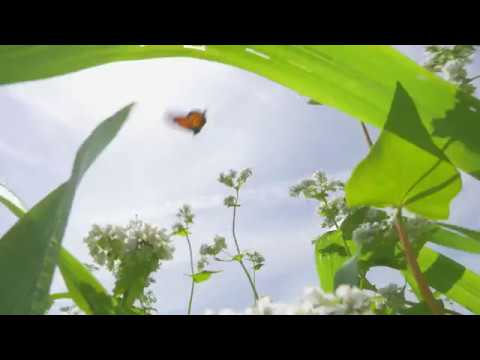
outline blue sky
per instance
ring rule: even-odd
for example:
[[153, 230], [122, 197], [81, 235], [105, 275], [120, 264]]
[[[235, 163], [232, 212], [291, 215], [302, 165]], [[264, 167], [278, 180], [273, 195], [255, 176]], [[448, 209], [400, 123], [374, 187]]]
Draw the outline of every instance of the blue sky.
[[[353, 166], [365, 156], [368, 150], [358, 122], [348, 116], [333, 109], [307, 105], [307, 99], [284, 87], [253, 74], [224, 65], [197, 60], [172, 58], [106, 65], [51, 79], [0, 87], [0, 108], [6, 125], [0, 137], [0, 182], [7, 184], [31, 207], [69, 176], [75, 152], [84, 139], [101, 121], [132, 101], [137, 103], [128, 123], [111, 145], [88, 172], [77, 193], [63, 245], [86, 263], [91, 260], [83, 240], [92, 224], [125, 224], [137, 214], [144, 220], [166, 228], [174, 224], [177, 208], [185, 203], [191, 204], [196, 215], [192, 238], [196, 254], [201, 243], [210, 242], [216, 234], [225, 235], [230, 242], [231, 211], [223, 207], [223, 198], [229, 193], [216, 180], [220, 171], [253, 167], [254, 175], [243, 192], [238, 227], [239, 240], [243, 248], [257, 249], [266, 256], [266, 265], [257, 278], [260, 293], [279, 301], [291, 301], [299, 297], [304, 287], [317, 284], [311, 241], [323, 231], [315, 214], [315, 203], [288, 197], [288, 187], [318, 170], [326, 171], [330, 176], [346, 179]], [[192, 311], [202, 313], [207, 309], [233, 308], [239, 310], [251, 304], [251, 293], [239, 266], [228, 264], [220, 267], [225, 271], [198, 287]], [[187, 249], [183, 239], [175, 240], [176, 251], [174, 260], [164, 263], [152, 288], [158, 299], [157, 307], [162, 314], [185, 314], [189, 286]], [[465, 175], [463, 191], [453, 204], [451, 222], [479, 229], [480, 217], [475, 203], [480, 196], [480, 184]], [[208, 124], [197, 137], [171, 130], [163, 120], [167, 110], [187, 111], [193, 108], [208, 108]], [[448, 253], [480, 273], [478, 258], [456, 252]], [[401, 45], [397, 47], [418, 62], [424, 58], [420, 46]], [[0, 209], [0, 234], [5, 232], [16, 220], [4, 209]], [[385, 270], [378, 270], [370, 276], [384, 284], [399, 276]], [[110, 288], [114, 280], [104, 271], [97, 276]], [[65, 289], [57, 273], [51, 290], [58, 291]], [[479, 62], [472, 66], [480, 73]]]

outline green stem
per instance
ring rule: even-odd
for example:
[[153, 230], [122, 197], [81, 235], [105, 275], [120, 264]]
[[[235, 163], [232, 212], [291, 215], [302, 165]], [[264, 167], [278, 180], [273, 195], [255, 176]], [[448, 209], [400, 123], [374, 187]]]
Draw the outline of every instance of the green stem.
[[411, 244], [408, 238], [402, 219], [401, 208], [399, 208], [396, 215], [395, 227], [402, 245], [405, 257], [408, 265], [420, 291], [423, 299], [434, 315], [442, 315], [442, 310], [438, 303], [435, 299], [423, 274], [419, 266]]
[[191, 242], [189, 238], [188, 233], [186, 237], [187, 240], [190, 258], [190, 262], [192, 279], [190, 295], [188, 305], [188, 315], [191, 315], [191, 310], [194, 292], [194, 288], [195, 284], [193, 277], [194, 273], [195, 273], [194, 268], [193, 254], [192, 249]]
[[[235, 245], [237, 251], [237, 255], [241, 255], [241, 251], [239, 245], [236, 235], [236, 224], [237, 206], [239, 198], [239, 191], [240, 190], [236, 189], [236, 195], [235, 204], [233, 208], [232, 232], [232, 233]], [[251, 276], [242, 259], [240, 257], [239, 262], [251, 286], [254, 297], [256, 303], [259, 299], [258, 293], [256, 289], [255, 284], [252, 280]]]

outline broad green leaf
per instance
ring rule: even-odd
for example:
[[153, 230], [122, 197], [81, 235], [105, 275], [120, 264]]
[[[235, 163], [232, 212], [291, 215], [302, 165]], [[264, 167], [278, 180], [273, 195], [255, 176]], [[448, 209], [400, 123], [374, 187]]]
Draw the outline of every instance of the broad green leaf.
[[84, 174], [93, 163], [97, 157], [114, 138], [125, 122], [131, 109], [131, 104], [100, 124], [80, 148], [77, 154], [70, 179], [53, 191], [23, 216], [0, 240], [0, 305], [0, 314], [43, 314], [48, 307], [50, 286], [75, 193], [78, 186]]
[[438, 223], [438, 225], [433, 232], [429, 241], [446, 247], [471, 253], [480, 253], [480, 232], [473, 230], [457, 226], [444, 223]]
[[[413, 101], [402, 85], [398, 84], [396, 93], [387, 122], [378, 140], [374, 145], [367, 156], [355, 169], [346, 186], [346, 196], [349, 206], [369, 205], [379, 207], [404, 207], [413, 212], [429, 218], [438, 219], [448, 218], [450, 202], [458, 193], [461, 189], [461, 178], [459, 173], [432, 141], [430, 136], [422, 123]], [[404, 139], [410, 137], [415, 137], [415, 144]]]
[[348, 285], [358, 287], [360, 284], [360, 276], [361, 272], [359, 264], [358, 257], [354, 256], [342, 265], [337, 271], [334, 276], [334, 287], [335, 289], [341, 285]]
[[[93, 288], [104, 289], [83, 265], [63, 248], [59, 254], [59, 260], [58, 264], [64, 280], [70, 292], [62, 293], [50, 294], [50, 299], [54, 301], [60, 299], [72, 299], [77, 305], [77, 306], [87, 314], [91, 314], [92, 312], [85, 299], [91, 291], [88, 289], [84, 289], [85, 297], [79, 292], [84, 285], [82, 282], [90, 282]], [[4, 193], [3, 200], [1, 195], [0, 197], [0, 201], [10, 208], [17, 217], [21, 217], [28, 211], [23, 205], [21, 201], [9, 190], [0, 184], [0, 194]], [[99, 308], [100, 304], [94, 304], [94, 308]]]
[[[462, 170], [480, 178], [480, 144], [477, 139], [480, 132], [480, 100], [458, 91], [456, 87], [420, 66], [391, 46], [377, 45], [207, 45], [196, 46], [180, 45], [76, 45], [72, 46], [26, 45], [0, 45], [0, 84], [41, 79], [113, 62], [168, 57], [189, 57], [232, 65], [254, 73], [281, 84], [315, 101], [342, 111], [366, 123], [382, 129], [387, 119], [397, 82], [401, 82], [417, 105], [420, 116], [426, 128], [435, 135], [434, 141], [439, 148], [452, 139], [446, 152], [451, 161]], [[415, 134], [407, 134], [408, 141], [415, 142]]]
[[212, 275], [216, 273], [220, 273], [222, 271], [202, 271], [191, 275], [190, 275], [195, 283], [200, 283], [209, 280]]
[[[456, 302], [472, 312], [476, 314], [480, 314], [480, 275], [473, 272], [451, 259], [425, 246], [420, 252], [417, 260], [422, 271], [430, 287], [437, 290], [442, 293], [450, 299]], [[410, 272], [402, 271], [405, 277], [416, 293], [419, 293], [415, 281]]]
[[[76, 259], [66, 250], [62, 248], [59, 255], [58, 266], [69, 292], [68, 294], [78, 307], [88, 315], [98, 315], [115, 314], [114, 301], [100, 283], [81, 262]], [[53, 298], [52, 294], [50, 297]]]
[[10, 190], [6, 187], [0, 183], [0, 203], [7, 207], [14, 215], [18, 217], [22, 217], [27, 211], [21, 200]]
[[[347, 252], [341, 231], [338, 230], [325, 233], [315, 240], [315, 255], [316, 267], [322, 289], [328, 293], [333, 292], [335, 288], [335, 276], [337, 272], [345, 263], [350, 257]], [[350, 253], [355, 253], [355, 248], [353, 242], [349, 240], [347, 243]]]

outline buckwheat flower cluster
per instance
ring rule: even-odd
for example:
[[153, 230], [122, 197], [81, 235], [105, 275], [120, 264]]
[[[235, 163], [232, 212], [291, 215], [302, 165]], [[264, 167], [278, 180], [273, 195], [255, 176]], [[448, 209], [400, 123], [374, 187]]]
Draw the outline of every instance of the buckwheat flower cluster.
[[160, 268], [161, 262], [172, 259], [174, 250], [170, 237], [165, 230], [135, 219], [126, 226], [103, 226], [94, 225], [85, 240], [91, 255], [96, 264], [106, 267], [116, 278], [114, 293], [118, 295], [126, 294], [133, 282], [141, 283], [143, 291], [137, 298], [143, 306], [148, 307], [154, 302], [152, 295], [145, 289], [154, 281], [151, 275]]
[[367, 290], [363, 290], [345, 285], [341, 285], [333, 294], [328, 294], [317, 288], [306, 288], [303, 296], [298, 303], [292, 304], [273, 303], [269, 297], [263, 297], [259, 299], [253, 307], [249, 307], [242, 313], [237, 313], [232, 310], [226, 309], [216, 312], [209, 310], [204, 314], [211, 315], [373, 315], [379, 313], [383, 308], [386, 301], [384, 297], [377, 293]]
[[368, 222], [360, 224], [353, 232], [353, 241], [361, 246], [367, 246], [381, 239], [388, 239], [394, 232], [391, 221], [385, 220], [381, 221]]
[[160, 229], [154, 226], [136, 219], [131, 221], [126, 227], [109, 225], [102, 227], [98, 225], [94, 225], [84, 241], [87, 245], [91, 255], [97, 264], [101, 266], [106, 266], [108, 270], [116, 272], [120, 263], [134, 253], [147, 249], [151, 255], [159, 260], [170, 260], [173, 256], [174, 248], [171, 244], [170, 238], [164, 229]]
[[431, 230], [435, 228], [435, 224], [429, 220], [418, 216], [411, 218], [407, 218], [404, 220], [404, 224], [409, 237], [410, 242], [415, 245], [417, 243], [423, 243], [425, 240], [427, 235]]
[[323, 218], [322, 227], [327, 228], [338, 227], [341, 222], [349, 213], [343, 192], [344, 188], [344, 184], [340, 181], [328, 179], [324, 172], [318, 171], [313, 174], [311, 178], [303, 180], [299, 184], [295, 185], [290, 188], [290, 196], [294, 197], [298, 197], [302, 196], [306, 199], [316, 200], [320, 203], [317, 209], [318, 214]]
[[252, 175], [253, 173], [249, 167], [238, 172], [234, 170], [230, 170], [226, 173], [221, 173], [219, 176], [218, 181], [226, 186], [234, 189], [238, 191], [246, 182]]

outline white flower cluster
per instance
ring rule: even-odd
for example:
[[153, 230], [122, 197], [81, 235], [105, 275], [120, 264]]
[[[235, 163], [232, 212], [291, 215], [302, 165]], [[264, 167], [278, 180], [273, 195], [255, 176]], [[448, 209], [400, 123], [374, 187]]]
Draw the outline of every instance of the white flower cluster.
[[114, 270], [118, 262], [122, 262], [129, 257], [141, 252], [145, 255], [147, 253], [158, 261], [172, 259], [174, 250], [170, 238], [165, 229], [164, 230], [136, 219], [132, 220], [126, 227], [108, 225], [103, 227], [94, 225], [88, 235], [84, 240], [88, 247], [91, 255], [97, 264], [101, 266], [105, 265], [110, 270]]
[[353, 240], [359, 245], [363, 246], [371, 244], [379, 239], [383, 239], [387, 237], [392, 228], [388, 222], [382, 221], [377, 221], [370, 223], [365, 223], [361, 224], [358, 228], [353, 231]]
[[372, 315], [376, 314], [376, 310], [380, 310], [385, 303], [385, 299], [380, 295], [372, 291], [367, 290], [363, 290], [345, 285], [339, 286], [334, 294], [328, 294], [317, 288], [306, 288], [303, 296], [297, 304], [289, 304], [273, 303], [269, 297], [261, 297], [253, 307], [248, 308], [242, 313], [237, 313], [231, 309], [226, 309], [216, 312], [209, 310], [204, 314], [209, 315]]

